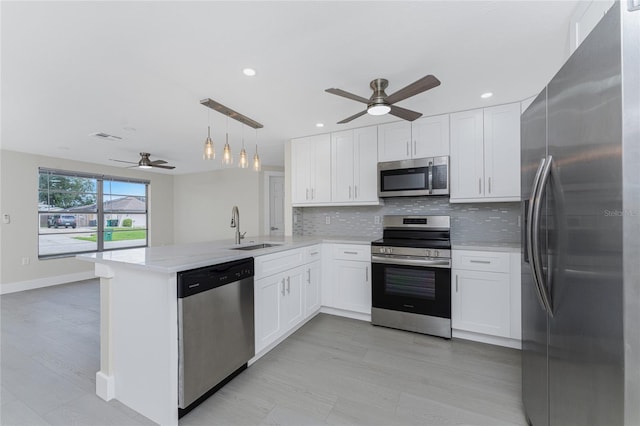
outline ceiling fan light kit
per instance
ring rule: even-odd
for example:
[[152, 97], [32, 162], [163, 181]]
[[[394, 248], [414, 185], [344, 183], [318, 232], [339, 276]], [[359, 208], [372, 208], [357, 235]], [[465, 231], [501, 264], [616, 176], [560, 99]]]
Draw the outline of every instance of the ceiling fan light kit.
[[388, 80], [380, 78], [371, 81], [370, 86], [373, 91], [373, 93], [369, 99], [335, 88], [326, 89], [325, 91], [329, 93], [367, 104], [367, 109], [336, 123], [341, 124], [347, 123], [367, 113], [376, 116], [390, 114], [408, 121], [413, 121], [421, 116], [421, 113], [398, 107], [393, 104], [433, 88], [441, 84], [439, 80], [433, 75], [428, 75], [424, 77], [388, 96], [385, 91], [388, 85]]

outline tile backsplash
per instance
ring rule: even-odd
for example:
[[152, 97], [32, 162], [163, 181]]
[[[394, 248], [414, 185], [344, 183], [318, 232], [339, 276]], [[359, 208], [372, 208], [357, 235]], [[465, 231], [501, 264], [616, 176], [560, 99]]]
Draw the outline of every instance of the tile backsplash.
[[451, 235], [452, 243], [474, 242], [483, 243], [520, 243], [520, 202], [500, 203], [449, 204], [449, 197], [405, 197], [385, 199], [385, 205], [377, 206], [330, 207], [299, 207], [293, 209], [294, 220], [293, 235], [316, 236], [333, 236], [364, 237], [374, 239], [382, 237], [382, 215], [447, 215], [451, 217]]

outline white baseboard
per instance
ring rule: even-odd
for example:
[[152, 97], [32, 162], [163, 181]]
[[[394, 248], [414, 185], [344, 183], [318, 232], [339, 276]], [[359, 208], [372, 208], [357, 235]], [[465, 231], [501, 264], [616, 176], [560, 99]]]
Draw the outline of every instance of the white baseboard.
[[325, 306], [321, 306], [320, 312], [332, 315], [344, 317], [359, 320], [369, 322], [371, 321], [371, 315], [363, 313], [351, 311], [335, 308]]
[[96, 395], [106, 401], [109, 401], [115, 397], [115, 390], [114, 377], [106, 375], [99, 370], [96, 374]]
[[508, 338], [496, 336], [487, 335], [485, 334], [466, 331], [453, 329], [452, 332], [452, 337], [484, 343], [501, 346], [508, 347], [516, 349], [521, 349], [521, 341], [517, 339]]
[[3, 284], [0, 285], [0, 294], [7, 294], [22, 291], [46, 287], [95, 278], [95, 274], [93, 270], [88, 271], [62, 275], [31, 280], [22, 281]]

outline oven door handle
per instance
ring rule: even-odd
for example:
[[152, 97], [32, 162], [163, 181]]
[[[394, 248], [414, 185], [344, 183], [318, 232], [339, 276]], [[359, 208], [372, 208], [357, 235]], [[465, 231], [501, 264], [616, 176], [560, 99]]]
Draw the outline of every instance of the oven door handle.
[[428, 193], [431, 194], [433, 193], [433, 163], [434, 162], [430, 161], [428, 163]]
[[372, 255], [371, 258], [372, 263], [384, 264], [397, 265], [409, 266], [428, 267], [451, 268], [451, 259], [414, 259], [406, 258], [392, 257], [377, 255]]

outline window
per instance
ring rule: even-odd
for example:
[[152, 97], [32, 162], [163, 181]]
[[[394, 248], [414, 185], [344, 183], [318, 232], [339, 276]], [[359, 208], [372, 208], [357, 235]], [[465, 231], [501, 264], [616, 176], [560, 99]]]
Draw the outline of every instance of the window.
[[70, 256], [74, 254], [135, 247], [144, 247], [148, 245], [148, 181], [39, 168], [38, 206], [39, 220], [38, 232], [39, 248], [39, 258]]

